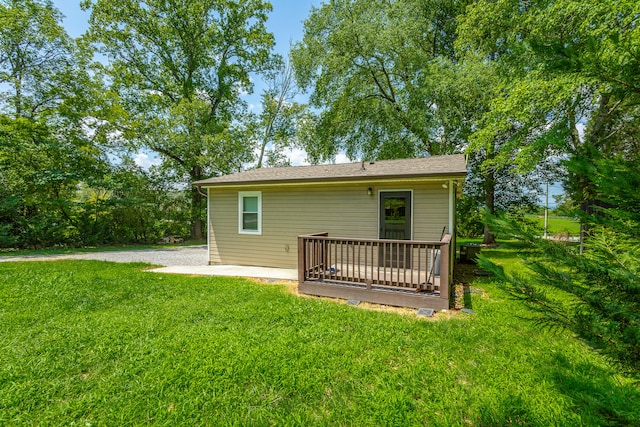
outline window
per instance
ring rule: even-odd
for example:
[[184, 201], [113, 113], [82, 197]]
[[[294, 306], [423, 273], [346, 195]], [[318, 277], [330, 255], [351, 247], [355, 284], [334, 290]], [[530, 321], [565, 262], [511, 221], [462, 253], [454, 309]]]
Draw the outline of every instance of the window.
[[261, 192], [239, 192], [239, 196], [238, 200], [239, 204], [239, 234], [254, 234], [261, 235]]

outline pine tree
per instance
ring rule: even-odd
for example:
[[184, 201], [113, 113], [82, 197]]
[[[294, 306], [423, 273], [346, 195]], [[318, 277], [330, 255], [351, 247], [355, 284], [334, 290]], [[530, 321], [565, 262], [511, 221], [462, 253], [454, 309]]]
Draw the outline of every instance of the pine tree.
[[582, 220], [590, 229], [585, 241], [585, 249], [581, 254], [578, 247], [545, 240], [523, 232], [518, 225], [497, 218], [494, 225], [525, 242], [532, 251], [524, 251], [528, 274], [505, 273], [502, 268], [482, 258], [480, 266], [491, 271], [504, 281], [506, 288], [511, 295], [523, 301], [537, 313], [535, 320], [541, 324], [568, 329], [620, 366], [622, 370], [636, 377], [640, 377], [640, 195], [637, 191], [640, 181], [640, 168], [637, 163], [618, 159], [593, 159], [589, 161], [572, 161], [569, 168], [588, 181], [595, 197], [590, 214], [584, 214]]

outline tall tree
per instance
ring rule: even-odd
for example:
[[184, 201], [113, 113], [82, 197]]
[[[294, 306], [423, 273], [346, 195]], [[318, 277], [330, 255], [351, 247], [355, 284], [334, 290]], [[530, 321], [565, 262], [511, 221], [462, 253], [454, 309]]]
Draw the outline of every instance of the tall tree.
[[451, 153], [458, 147], [441, 136], [442, 123], [439, 119], [438, 79], [441, 68], [454, 61], [455, 19], [457, 14], [463, 11], [468, 1], [380, 0], [332, 0], [313, 10], [304, 25], [304, 39], [293, 48], [292, 57], [298, 82], [305, 89], [312, 88], [310, 104], [322, 110], [316, 128], [319, 144], [310, 148], [316, 161], [330, 158], [343, 149], [350, 158], [387, 158], [410, 157]]
[[[82, 7], [91, 11], [89, 36], [109, 59], [112, 88], [119, 96], [128, 119], [122, 128], [125, 136], [137, 146], [154, 151], [181, 176], [192, 181], [238, 169], [251, 158], [253, 146], [236, 132], [233, 124], [244, 113], [245, 107], [240, 94], [252, 91], [251, 73], [266, 71], [272, 66], [271, 50], [274, 43], [272, 35], [266, 31], [265, 24], [271, 5], [263, 0], [194, 0], [187, 2], [176, 0], [150, 0], [139, 2], [124, 0], [83, 0]], [[191, 191], [191, 236], [197, 238], [202, 236], [203, 195], [194, 187]]]
[[[495, 64], [484, 57], [470, 53], [460, 62], [456, 44], [458, 19], [470, 1], [440, 1], [404, 0], [390, 1], [334, 0], [313, 11], [305, 24], [304, 40], [295, 46], [292, 55], [298, 80], [303, 87], [312, 89], [311, 103], [322, 111], [315, 124], [315, 137], [307, 140], [306, 146], [310, 159], [315, 162], [331, 158], [340, 151], [345, 151], [350, 158], [390, 158], [445, 154], [468, 150], [468, 138], [478, 129], [494, 98], [500, 94], [502, 82]], [[513, 168], [491, 162], [503, 140], [497, 138], [480, 149], [470, 151], [472, 156], [490, 159], [481, 165], [475, 161], [474, 175], [483, 179], [476, 184], [482, 188], [483, 203], [492, 212], [507, 199], [512, 199], [509, 188], [499, 186], [497, 180], [513, 173]], [[495, 242], [495, 236], [487, 225], [484, 242], [490, 244]]]
[[77, 219], [75, 215], [73, 198], [77, 184], [82, 181], [97, 179], [108, 167], [105, 155], [94, 142], [88, 130], [89, 120], [95, 108], [93, 102], [101, 87], [100, 78], [90, 72], [92, 51], [84, 44], [75, 42], [66, 33], [61, 24], [62, 16], [49, 1], [25, 0], [0, 1], [0, 112], [0, 191], [2, 195], [0, 221], [5, 225], [5, 244], [38, 246], [73, 242], [77, 237]]
[[[621, 0], [609, 2], [564, 0], [558, 1], [543, 0], [523, 3], [515, 0], [501, 2], [479, 1], [468, 8], [465, 17], [461, 19], [459, 49], [476, 54], [480, 52], [495, 62], [503, 81], [502, 90], [494, 99], [482, 125], [472, 137], [472, 144], [478, 149], [500, 138], [503, 143], [493, 162], [503, 164], [514, 160], [525, 170], [531, 170], [550, 154], [571, 157], [585, 157], [593, 147], [609, 158], [616, 155], [637, 156], [638, 140], [634, 133], [638, 126], [640, 94], [638, 80], [640, 36], [637, 30], [640, 8], [636, 2]], [[586, 202], [589, 197], [586, 181], [574, 176], [573, 200]]]
[[281, 165], [289, 161], [284, 159], [282, 150], [297, 145], [296, 135], [297, 125], [307, 111], [307, 104], [301, 104], [295, 101], [295, 97], [299, 94], [294, 78], [293, 69], [289, 63], [282, 63], [266, 76], [266, 87], [261, 96], [262, 111], [258, 115], [254, 124], [259, 142], [259, 152], [256, 168], [262, 167], [266, 157], [266, 163], [270, 165]]
[[35, 118], [43, 114], [46, 109], [55, 106], [64, 95], [58, 85], [66, 72], [71, 72], [73, 49], [73, 43], [60, 24], [62, 16], [58, 10], [53, 7], [51, 1], [23, 0], [1, 0], [0, 5], [0, 97], [2, 103], [2, 110], [16, 118], [24, 117]]

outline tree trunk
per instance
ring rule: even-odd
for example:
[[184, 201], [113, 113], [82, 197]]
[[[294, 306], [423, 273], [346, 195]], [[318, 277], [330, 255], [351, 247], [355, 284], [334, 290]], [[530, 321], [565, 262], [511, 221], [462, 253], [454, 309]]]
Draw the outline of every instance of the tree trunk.
[[[495, 171], [494, 166], [490, 166], [485, 172], [484, 177], [485, 205], [490, 215], [495, 215]], [[488, 245], [494, 245], [496, 241], [493, 231], [486, 220], [484, 226], [483, 244]], [[493, 149], [493, 147], [487, 148], [487, 160], [492, 160], [495, 156]]]
[[[191, 192], [191, 203], [190, 222], [191, 230], [190, 235], [191, 239], [195, 239], [198, 240], [203, 238], [203, 231], [204, 225], [202, 219], [203, 202], [204, 196], [200, 193], [200, 189], [196, 187], [192, 187]], [[191, 181], [199, 181], [202, 177], [202, 171], [200, 166], [194, 166], [190, 172]]]
[[[485, 203], [488, 211], [490, 215], [495, 215], [495, 189], [494, 172], [492, 171], [485, 175]], [[484, 227], [483, 244], [488, 245], [492, 245], [496, 243], [495, 235], [494, 235], [493, 231], [487, 222], [485, 222]]]
[[16, 94], [14, 102], [15, 102], [15, 118], [21, 118], [22, 116], [22, 93], [21, 89], [22, 77], [22, 73], [20, 72], [18, 78], [15, 83], [15, 92]]

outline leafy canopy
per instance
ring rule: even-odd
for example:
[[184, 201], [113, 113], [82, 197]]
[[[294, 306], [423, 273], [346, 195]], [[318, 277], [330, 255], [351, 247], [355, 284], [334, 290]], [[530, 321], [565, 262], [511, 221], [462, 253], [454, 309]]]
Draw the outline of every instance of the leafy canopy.
[[417, 0], [386, 1], [382, 0], [334, 0], [314, 9], [306, 21], [303, 40], [295, 45], [292, 51], [292, 58], [298, 82], [303, 89], [312, 89], [310, 101], [313, 106], [322, 109], [316, 127], [317, 136], [307, 149], [312, 160], [316, 161], [331, 158], [344, 149], [348, 157], [377, 159], [409, 157], [450, 153], [456, 150], [455, 141], [449, 141], [442, 137], [441, 111], [439, 85], [440, 69], [450, 63], [454, 56], [455, 15], [464, 9], [465, 1], [444, 1], [428, 2]]
[[[247, 108], [240, 95], [253, 89], [250, 73], [260, 73], [271, 68], [276, 60], [271, 53], [274, 42], [265, 25], [271, 5], [263, 0], [195, 0], [187, 2], [176, 0], [152, 0], [137, 2], [126, 0], [84, 0], [81, 6], [91, 10], [89, 37], [108, 58], [111, 88], [117, 95], [125, 116], [120, 120], [124, 143], [154, 151], [160, 155], [166, 168], [181, 184], [237, 170], [252, 157], [253, 142], [243, 138], [237, 124]], [[203, 198], [197, 189], [193, 189], [191, 200], [192, 237], [199, 237], [202, 232]]]

